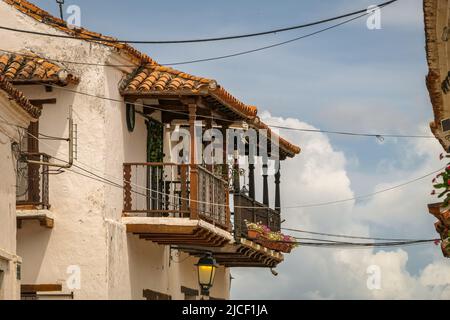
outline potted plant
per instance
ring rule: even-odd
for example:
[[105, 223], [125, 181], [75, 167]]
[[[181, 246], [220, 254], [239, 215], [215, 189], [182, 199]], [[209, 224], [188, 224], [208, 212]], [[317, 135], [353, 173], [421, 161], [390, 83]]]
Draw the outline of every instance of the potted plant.
[[253, 240], [259, 239], [261, 235], [264, 231], [263, 225], [259, 223], [257, 223], [249, 222], [245, 221], [246, 223], [248, 239]]

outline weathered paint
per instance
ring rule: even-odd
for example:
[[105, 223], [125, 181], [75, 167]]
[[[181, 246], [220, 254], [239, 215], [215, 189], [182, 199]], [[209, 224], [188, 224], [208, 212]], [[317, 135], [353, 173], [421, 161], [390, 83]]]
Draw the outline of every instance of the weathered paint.
[[[23, 284], [60, 283], [65, 293], [74, 291], [76, 299], [143, 299], [143, 290], [148, 289], [171, 295], [175, 299], [182, 299], [181, 286], [197, 289], [196, 258], [174, 257], [171, 261], [169, 248], [148, 242], [126, 233], [122, 222], [123, 190], [73, 173], [74, 167], [63, 174], [50, 176], [50, 203], [55, 222], [54, 229], [41, 228], [37, 222], [26, 221], [18, 232], [17, 250], [23, 258]], [[129, 134], [126, 125], [124, 104], [81, 95], [55, 88], [52, 92], [46, 92], [42, 86], [21, 86], [21, 90], [31, 99], [57, 98], [57, 105], [45, 105], [40, 122], [40, 132], [53, 136], [67, 137], [69, 132], [67, 118], [69, 105], [73, 106], [74, 121], [78, 124], [78, 160], [76, 164], [122, 185], [123, 162], [146, 162], [146, 132], [144, 119], [138, 115], [134, 132]], [[83, 41], [40, 37], [31, 35], [18, 35], [0, 30], [3, 48], [17, 52], [26, 48], [49, 58], [76, 61], [87, 61], [95, 63], [127, 63], [112, 48]], [[74, 65], [67, 65], [73, 72], [81, 77], [80, 85], [68, 88], [87, 93], [122, 100], [118, 90], [118, 84], [123, 75], [122, 71], [115, 68]], [[23, 15], [0, 1], [0, 19], [3, 25], [42, 32], [59, 33], [54, 29]], [[228, 269], [220, 268], [211, 295], [217, 298], [228, 298], [230, 277]], [[68, 147], [66, 142], [45, 141], [40, 142], [40, 151], [67, 161]], [[67, 287], [68, 267], [73, 265], [81, 267], [81, 288], [74, 290]]]
[[0, 271], [0, 300], [5, 299], [11, 300], [20, 298], [20, 279], [16, 277], [18, 265], [21, 263], [21, 259], [16, 253], [16, 160], [17, 160], [12, 150], [12, 143], [18, 143], [20, 140], [19, 130], [17, 126], [28, 126], [32, 117], [28, 117], [20, 107], [11, 102], [6, 93], [0, 90], [0, 170], [1, 174], [0, 193]]

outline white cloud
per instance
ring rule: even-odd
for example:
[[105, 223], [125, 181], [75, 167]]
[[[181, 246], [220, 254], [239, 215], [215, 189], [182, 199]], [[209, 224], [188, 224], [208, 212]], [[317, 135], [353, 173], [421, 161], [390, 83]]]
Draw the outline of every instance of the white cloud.
[[[285, 262], [278, 267], [279, 276], [274, 278], [268, 270], [242, 269], [233, 269], [232, 273], [236, 280], [232, 285], [232, 296], [236, 299], [352, 299], [437, 299], [450, 298], [450, 267], [440, 253], [440, 248], [432, 244], [409, 251], [402, 249], [375, 251], [371, 249], [356, 249], [352, 250], [300, 247], [291, 254], [285, 256]], [[368, 236], [376, 236], [383, 232], [385, 236], [398, 237], [436, 236], [433, 230], [434, 219], [427, 213], [426, 206], [431, 200], [428, 195], [431, 184], [428, 178], [411, 186], [377, 196], [362, 204], [349, 203], [333, 206], [305, 209], [284, 210], [283, 217], [286, 221], [285, 226], [334, 233]], [[337, 200], [354, 196], [346, 169], [346, 158], [344, 153], [334, 151], [327, 137], [321, 134], [307, 134], [290, 131], [283, 131], [283, 136], [303, 147], [302, 155], [283, 164], [282, 184], [283, 206]], [[402, 172], [402, 179], [373, 186], [374, 190], [401, 183], [408, 179], [417, 177], [428, 171], [435, 170], [440, 164], [435, 158], [440, 148], [434, 140], [426, 141], [421, 140], [413, 143], [406, 149], [405, 159], [414, 160], [414, 156], [427, 156], [425, 161], [413, 172]], [[371, 265], [378, 265], [381, 271], [381, 290], [371, 290], [367, 288], [367, 268]], [[312, 127], [295, 119], [275, 118], [265, 112], [262, 116], [267, 123], [308, 128]], [[427, 259], [416, 274], [410, 270], [411, 252], [423, 259]], [[375, 225], [377, 234], [370, 234]]]

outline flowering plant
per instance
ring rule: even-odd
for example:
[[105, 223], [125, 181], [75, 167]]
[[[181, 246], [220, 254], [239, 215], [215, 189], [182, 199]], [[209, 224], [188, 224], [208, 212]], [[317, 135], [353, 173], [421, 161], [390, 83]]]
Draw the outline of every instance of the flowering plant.
[[257, 223], [249, 222], [246, 220], [245, 219], [246, 226], [248, 230], [251, 230], [256, 231], [260, 233], [264, 233], [266, 227], [260, 223]]
[[245, 221], [246, 223], [247, 229], [253, 231], [257, 231], [260, 235], [255, 241], [271, 249], [289, 253], [293, 248], [298, 247], [297, 241], [294, 237], [282, 234], [281, 232], [273, 232], [269, 227], [264, 225], [260, 222], [256, 223]]
[[[446, 168], [445, 168], [443, 172], [439, 173], [432, 181], [434, 189], [431, 193], [431, 195], [438, 195], [438, 198], [444, 198], [443, 205], [445, 207], [449, 205], [450, 201], [450, 163], [448, 163]], [[449, 155], [443, 156], [445, 155], [441, 154], [440, 157], [441, 160], [445, 158], [449, 158], [450, 156]], [[443, 189], [441, 190], [439, 192], [439, 189]]]

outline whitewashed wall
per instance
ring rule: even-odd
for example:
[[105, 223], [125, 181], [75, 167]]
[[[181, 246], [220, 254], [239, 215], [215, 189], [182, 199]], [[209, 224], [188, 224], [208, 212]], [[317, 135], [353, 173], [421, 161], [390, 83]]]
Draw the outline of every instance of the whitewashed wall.
[[0, 300], [4, 299], [11, 300], [20, 298], [20, 282], [16, 275], [18, 266], [21, 262], [21, 258], [16, 253], [16, 158], [12, 150], [12, 144], [20, 142], [20, 137], [17, 126], [28, 126], [31, 118], [18, 106], [11, 102], [5, 92], [0, 90], [0, 173], [1, 177], [0, 190], [0, 268], [3, 272], [0, 275]]

